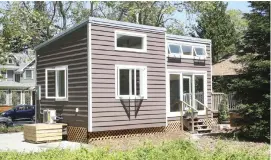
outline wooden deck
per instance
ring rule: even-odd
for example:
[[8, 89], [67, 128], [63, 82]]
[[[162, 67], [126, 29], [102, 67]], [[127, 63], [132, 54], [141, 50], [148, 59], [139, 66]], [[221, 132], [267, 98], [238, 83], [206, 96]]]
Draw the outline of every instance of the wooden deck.
[[222, 100], [224, 95], [226, 95], [227, 99], [227, 104], [229, 108], [229, 111], [234, 111], [238, 109], [238, 104], [239, 104], [236, 98], [236, 95], [233, 93], [228, 94], [220, 93], [212, 93], [212, 104], [211, 108], [214, 113], [218, 112], [220, 104]]

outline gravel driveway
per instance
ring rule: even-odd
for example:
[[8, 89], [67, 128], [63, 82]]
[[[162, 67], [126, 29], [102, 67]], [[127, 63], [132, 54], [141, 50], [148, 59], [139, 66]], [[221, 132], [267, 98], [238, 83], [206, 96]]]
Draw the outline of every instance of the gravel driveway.
[[23, 133], [24, 132], [20, 132], [18, 133], [14, 133], [0, 134], [0, 151], [15, 150], [13, 151], [24, 152], [37, 152], [42, 151], [48, 149], [54, 148], [58, 148], [65, 149], [63, 148], [77, 149], [81, 147], [82, 146], [89, 148], [90, 146], [91, 145], [82, 144], [74, 142], [70, 142], [66, 141], [57, 142], [38, 144], [34, 144], [26, 142], [24, 142]]

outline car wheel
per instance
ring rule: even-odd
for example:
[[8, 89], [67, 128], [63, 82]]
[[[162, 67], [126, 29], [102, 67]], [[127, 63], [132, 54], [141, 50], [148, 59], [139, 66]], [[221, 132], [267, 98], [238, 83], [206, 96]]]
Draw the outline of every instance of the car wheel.
[[35, 116], [34, 116], [30, 119], [33, 121], [35, 121]]
[[10, 116], [6, 117], [13, 121], [15, 120]]
[[4, 123], [0, 123], [0, 128], [7, 128], [7, 125]]

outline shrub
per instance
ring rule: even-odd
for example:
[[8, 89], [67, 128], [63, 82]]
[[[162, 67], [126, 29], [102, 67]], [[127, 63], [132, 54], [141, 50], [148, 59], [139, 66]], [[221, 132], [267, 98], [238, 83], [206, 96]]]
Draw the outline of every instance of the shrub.
[[12, 151], [4, 152], [0, 152], [0, 159], [11, 160], [30, 160], [63, 160], [61, 159], [70, 160], [75, 160], [73, 159], [82, 160], [89, 160], [87, 159], [96, 160], [145, 160], [143, 159], [152, 160], [175, 160], [179, 159], [186, 160], [212, 160], [241, 159], [260, 160], [269, 158], [267, 152], [268, 148], [257, 150], [255, 152], [251, 152], [246, 149], [235, 149], [227, 147], [224, 143], [215, 147], [215, 149], [211, 150], [204, 149], [200, 151], [194, 144], [189, 141], [177, 140], [179, 141], [166, 142], [161, 145], [157, 146], [147, 143], [143, 146], [133, 150], [125, 151], [111, 151], [107, 148], [95, 148], [91, 150], [84, 148], [78, 150], [58, 149], [53, 149], [45, 151], [38, 153], [20, 153]]
[[227, 95], [224, 94], [222, 98], [222, 100], [219, 106], [219, 122], [226, 121], [230, 120], [229, 119], [229, 109], [227, 103], [228, 105], [227, 100]]

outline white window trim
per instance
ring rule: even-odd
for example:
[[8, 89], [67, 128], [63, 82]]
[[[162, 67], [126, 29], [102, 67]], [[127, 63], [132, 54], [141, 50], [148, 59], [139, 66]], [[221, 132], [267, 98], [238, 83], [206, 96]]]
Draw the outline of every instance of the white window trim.
[[[178, 41], [167, 41], [167, 46], [166, 44], [167, 49], [167, 53], [169, 57], [183, 58], [192, 59], [206, 59], [208, 55], [207, 53], [206, 46], [207, 45], [195, 43], [182, 42]], [[180, 45], [180, 48], [181, 52], [178, 56], [176, 53], [168, 53], [169, 48], [169, 44]], [[191, 46], [192, 47], [191, 54], [192, 55], [183, 55], [183, 53], [181, 45]], [[193, 52], [195, 49], [195, 47], [199, 48], [203, 48], [205, 52], [205, 55], [198, 55], [194, 56]], [[196, 51], [195, 52], [196, 54]]]
[[[115, 32], [115, 50], [125, 51], [138, 52], [147, 52], [147, 35], [145, 34], [133, 32], [130, 32], [117, 30]], [[137, 49], [129, 48], [121, 47], [117, 47], [117, 35], [119, 34], [131, 36], [142, 37], [143, 39], [143, 49]]]
[[26, 69], [24, 73], [24, 79], [26, 79], [27, 81], [26, 75], [26, 71], [31, 71], [31, 78], [27, 80], [33, 79], [34, 78], [33, 75], [33, 70], [31, 69]]
[[[203, 75], [204, 77], [204, 103], [206, 106], [208, 102], [207, 96], [208, 92], [207, 94], [207, 71], [203, 71], [189, 70], [184, 70], [168, 69], [167, 72], [167, 77], [168, 77], [166, 81], [167, 94], [166, 98], [168, 99], [167, 102], [166, 107], [167, 113], [167, 117], [178, 117], [180, 116], [180, 112], [170, 112], [170, 82], [169, 77], [170, 79], [170, 74], [179, 74], [180, 76], [180, 95], [182, 95], [182, 88], [183, 84], [182, 77], [183, 79], [183, 74], [192, 74], [192, 78], [193, 77], [196, 75]], [[192, 83], [192, 88], [194, 84], [194, 81], [193, 83], [194, 78], [191, 79]], [[183, 100], [183, 96], [180, 96], [180, 100]], [[184, 112], [185, 114], [185, 111]]]
[[[68, 101], [68, 66], [57, 66], [59, 67], [51, 68], [46, 68], [45, 71], [45, 98], [48, 99], [55, 99], [55, 101]], [[63, 97], [59, 97], [58, 94], [58, 79], [57, 72], [55, 72], [55, 93], [56, 95], [51, 97], [49, 96], [48, 95], [48, 71], [61, 71], [59, 70], [64, 70], [65, 79], [64, 83], [65, 81], [65, 96]]]
[[[146, 99], [148, 98], [147, 85], [148, 82], [147, 77], [147, 67], [145, 66], [141, 66], [123, 65], [115, 65], [115, 99], [122, 99], [120, 98], [127, 99], [142, 99], [140, 98]], [[118, 75], [119, 77], [119, 70], [122, 69], [136, 69], [143, 70], [142, 76], [140, 78], [141, 88], [140, 88], [143, 95], [138, 96], [132, 95], [119, 95], [119, 80]], [[131, 76], [131, 74], [128, 75]], [[131, 85], [130, 82], [129, 85]], [[137, 86], [135, 85], [134, 85], [135, 87]]]

